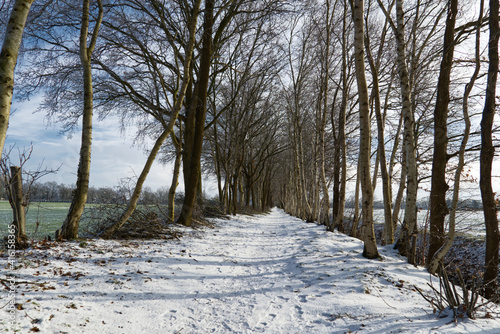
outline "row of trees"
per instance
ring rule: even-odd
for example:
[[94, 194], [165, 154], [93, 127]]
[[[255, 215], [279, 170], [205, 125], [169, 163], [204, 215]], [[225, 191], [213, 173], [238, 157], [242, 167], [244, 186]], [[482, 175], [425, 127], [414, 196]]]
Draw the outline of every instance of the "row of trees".
[[[264, 208], [277, 204], [293, 215], [324, 224], [330, 229], [344, 230], [346, 193], [353, 184], [356, 202], [351, 234], [357, 234], [360, 220], [365, 257], [378, 258], [373, 222], [373, 196], [380, 179], [384, 205], [384, 243], [395, 243], [411, 264], [416, 262], [418, 188], [430, 183], [430, 245], [426, 260], [429, 270], [434, 273], [454, 238], [454, 218], [461, 181], [470, 177], [466, 167], [480, 155], [480, 186], [487, 229], [486, 281], [492, 296], [498, 272], [498, 233], [497, 208], [491, 184], [496, 77], [498, 70], [498, 1], [478, 1], [368, 0], [255, 1], [245, 0], [146, 0], [95, 1], [53, 0], [34, 2], [24, 33], [23, 66], [18, 70], [18, 95], [25, 98], [42, 91], [46, 97], [41, 108], [70, 131], [82, 120], [82, 148], [73, 205], [62, 228], [62, 238], [77, 238], [79, 218], [88, 197], [93, 111], [101, 118], [113, 113], [121, 117], [123, 127], [133, 123], [138, 129], [136, 140], [152, 139], [154, 143], [121, 218], [102, 235], [110, 236], [123, 225], [134, 211], [151, 165], [157, 159], [173, 162], [173, 180], [169, 188], [170, 216], [174, 220], [173, 200], [181, 171], [184, 177], [185, 198], [177, 221], [190, 227], [194, 208], [200, 204], [202, 170], [216, 176], [222, 210], [235, 214], [239, 203]], [[444, 227], [448, 216], [450, 230], [446, 235]], [[401, 215], [400, 235], [395, 235]], [[12, 9], [23, 1], [11, 1]], [[489, 34], [487, 55], [484, 39]], [[452, 197], [451, 211], [446, 203]]]
[[[24, 201], [27, 206], [31, 202], [64, 202], [68, 203], [72, 202], [75, 186], [50, 181], [48, 182], [35, 182], [31, 184], [24, 182], [22, 192], [24, 197]], [[131, 189], [125, 185], [115, 187], [88, 187], [87, 203], [104, 204], [125, 204], [130, 197], [131, 193]], [[149, 187], [145, 187], [142, 192], [138, 203], [148, 205], [157, 204], [166, 205], [168, 202], [168, 187], [161, 187], [155, 190]], [[8, 190], [10, 182], [3, 179], [0, 180], [0, 199], [5, 200], [9, 198]]]

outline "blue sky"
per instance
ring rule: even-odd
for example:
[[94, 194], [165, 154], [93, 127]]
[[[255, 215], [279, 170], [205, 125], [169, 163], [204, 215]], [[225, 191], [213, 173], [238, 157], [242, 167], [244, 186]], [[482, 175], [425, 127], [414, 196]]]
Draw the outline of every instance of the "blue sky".
[[[56, 168], [62, 164], [61, 168], [57, 174], [45, 176], [40, 182], [53, 181], [66, 184], [74, 184], [76, 180], [76, 175], [80, 145], [80, 134], [75, 132], [71, 138], [60, 134], [60, 127], [56, 124], [47, 124], [44, 113], [35, 112], [41, 100], [39, 97], [23, 103], [14, 101], [12, 108], [15, 112], [11, 115], [5, 148], [6, 151], [10, 146], [15, 145], [11, 159], [12, 162], [19, 162], [17, 148], [29, 147], [32, 142], [34, 146], [32, 157], [25, 168], [35, 170], [42, 161], [49, 168]], [[100, 187], [107, 186], [112, 187], [119, 184], [120, 179], [133, 177], [141, 172], [146, 156], [143, 148], [133, 146], [132, 140], [120, 133], [118, 120], [110, 117], [100, 122], [94, 121], [91, 178], [91, 186]], [[170, 187], [172, 167], [155, 163], [145, 184], [153, 189], [165, 186]], [[183, 190], [182, 181], [178, 189]]]

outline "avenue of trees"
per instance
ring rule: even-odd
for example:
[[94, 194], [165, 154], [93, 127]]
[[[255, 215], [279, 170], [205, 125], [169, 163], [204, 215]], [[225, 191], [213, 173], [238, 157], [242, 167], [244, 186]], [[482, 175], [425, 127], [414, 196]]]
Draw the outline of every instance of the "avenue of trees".
[[[424, 260], [429, 271], [435, 273], [453, 241], [460, 186], [475, 179], [468, 170], [479, 161], [479, 183], [486, 229], [485, 283], [489, 297], [497, 290], [499, 241], [498, 204], [492, 189], [492, 165], [495, 157], [496, 97], [498, 66], [499, 11], [498, 0], [455, 0], [439, 1], [417, 0], [167, 0], [20, 0], [2, 2], [3, 43], [0, 58], [0, 147], [5, 138], [13, 87], [18, 98], [25, 99], [40, 93], [45, 97], [40, 109], [70, 132], [81, 129], [82, 142], [76, 187], [71, 190], [71, 207], [58, 235], [60, 239], [78, 238], [78, 224], [85, 204], [93, 198], [89, 175], [92, 147], [92, 124], [110, 115], [118, 116], [124, 129], [133, 124], [136, 142], [149, 143], [147, 162], [127, 197], [123, 215], [101, 235], [107, 238], [124, 225], [144, 195], [143, 186], [154, 160], [172, 163], [172, 183], [163, 185], [160, 198], [168, 203], [170, 219], [191, 227], [194, 210], [203, 207], [201, 176], [205, 172], [216, 180], [221, 211], [234, 215], [243, 204], [262, 210], [276, 205], [293, 215], [358, 237], [364, 241], [364, 257], [378, 258], [373, 217], [375, 191], [383, 193], [384, 225], [381, 243], [394, 244], [410, 263], [417, 264], [417, 202], [429, 200], [429, 247]], [[174, 200], [181, 172], [185, 191], [181, 210], [175, 212]], [[354, 193], [354, 215], [346, 216], [347, 194]], [[421, 198], [421, 187], [431, 191], [428, 199]], [[20, 45], [20, 65], [13, 74]]]

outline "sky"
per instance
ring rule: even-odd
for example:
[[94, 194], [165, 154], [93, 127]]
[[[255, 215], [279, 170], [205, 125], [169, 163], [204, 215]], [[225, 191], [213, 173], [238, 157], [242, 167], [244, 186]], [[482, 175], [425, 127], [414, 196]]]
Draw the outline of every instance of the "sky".
[[[64, 134], [60, 134], [61, 127], [57, 124], [47, 124], [44, 113], [35, 112], [42, 98], [38, 97], [26, 102], [14, 101], [6, 139], [5, 150], [14, 145], [11, 157], [11, 162], [19, 162], [18, 149], [22, 150], [32, 143], [34, 147], [32, 157], [26, 165], [27, 170], [36, 170], [40, 163], [50, 169], [60, 168], [56, 174], [51, 174], [41, 178], [40, 182], [54, 181], [65, 184], [75, 184], [78, 164], [81, 138], [79, 133], [74, 133], [71, 138]], [[99, 187], [114, 187], [120, 183], [120, 179], [133, 177], [140, 174], [147, 157], [145, 153], [146, 147], [140, 147], [134, 146], [131, 138], [133, 133], [128, 133], [129, 137], [121, 133], [118, 120], [111, 116], [103, 121], [94, 120], [91, 177], [90, 186]], [[145, 184], [154, 190], [160, 187], [170, 187], [172, 169], [170, 165], [164, 166], [155, 162]], [[179, 190], [183, 190], [183, 180], [180, 181]]]

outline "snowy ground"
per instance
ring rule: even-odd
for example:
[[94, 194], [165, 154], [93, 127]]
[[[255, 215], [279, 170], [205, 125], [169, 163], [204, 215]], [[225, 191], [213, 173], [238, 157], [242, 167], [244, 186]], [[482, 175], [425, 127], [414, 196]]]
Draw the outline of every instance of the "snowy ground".
[[[306, 223], [275, 209], [269, 215], [252, 217], [238, 216], [230, 220], [215, 220], [216, 228], [190, 232], [186, 230], [182, 240], [130, 241], [91, 240], [86, 243], [65, 243], [44, 247], [43, 243], [22, 253], [17, 253], [17, 262], [20, 268], [15, 271], [18, 283], [16, 294], [18, 333], [67, 333], [356, 333], [500, 333], [499, 309], [490, 307], [487, 311], [492, 318], [464, 319], [454, 322], [452, 317], [439, 317], [412, 286], [417, 285], [428, 292], [429, 275], [422, 269], [408, 265], [389, 248], [380, 248], [381, 260], [367, 260], [361, 256], [362, 245], [360, 241], [340, 234], [326, 232], [322, 226]], [[0, 331], [13, 332], [5, 306], [0, 319]], [[0, 257], [1, 278], [6, 279], [7, 255]], [[8, 303], [8, 291], [2, 286], [0, 293], [0, 308]]]

